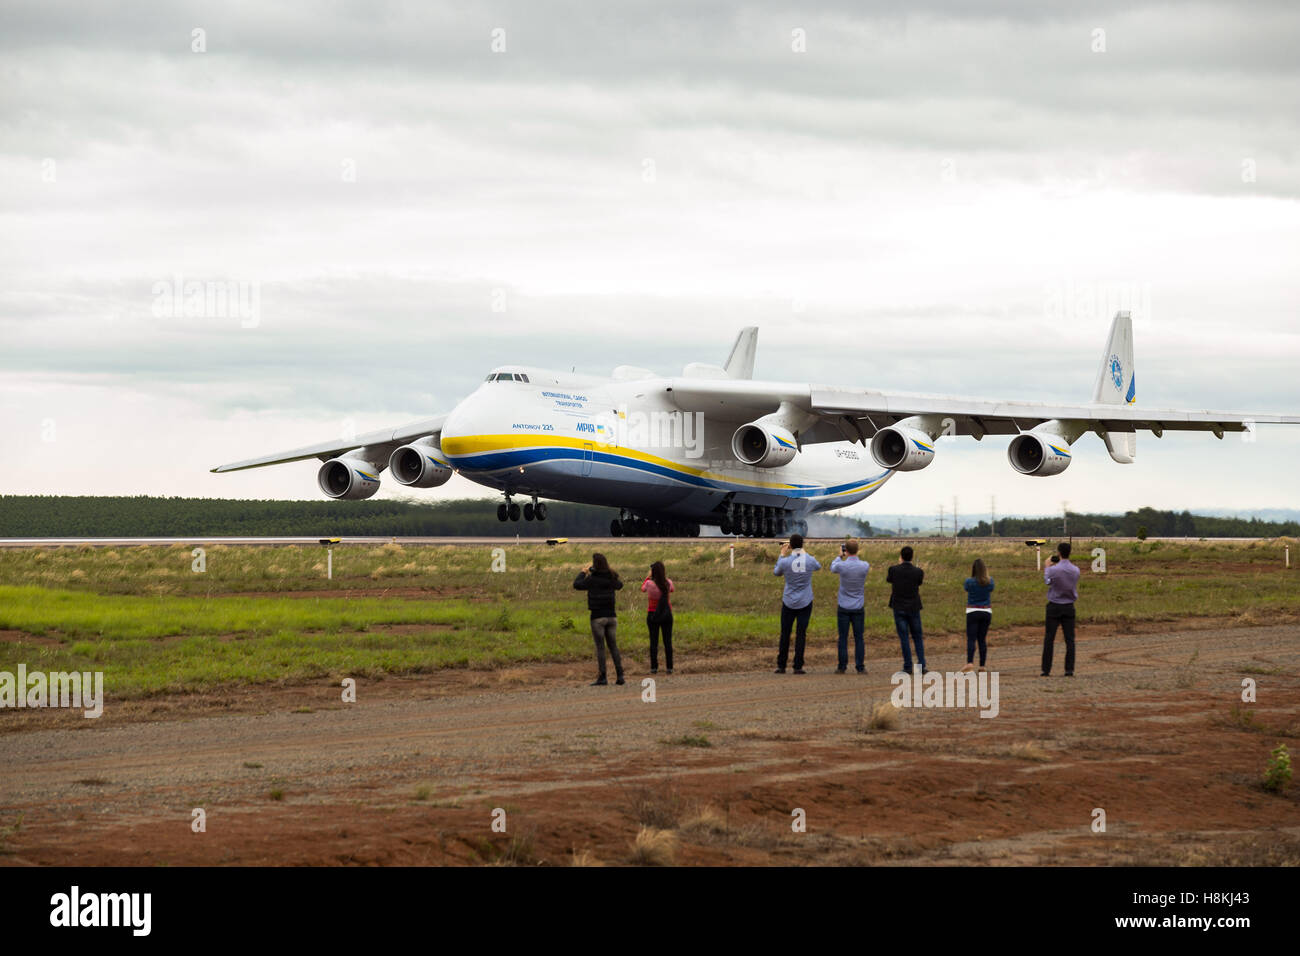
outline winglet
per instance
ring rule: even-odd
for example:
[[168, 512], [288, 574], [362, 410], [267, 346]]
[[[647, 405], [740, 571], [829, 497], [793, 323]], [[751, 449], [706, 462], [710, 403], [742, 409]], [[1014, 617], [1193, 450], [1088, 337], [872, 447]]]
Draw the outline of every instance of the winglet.
[[736, 338], [724, 367], [728, 377], [732, 379], [752, 379], [756, 353], [756, 343], [758, 331], [758, 326], [742, 327]]

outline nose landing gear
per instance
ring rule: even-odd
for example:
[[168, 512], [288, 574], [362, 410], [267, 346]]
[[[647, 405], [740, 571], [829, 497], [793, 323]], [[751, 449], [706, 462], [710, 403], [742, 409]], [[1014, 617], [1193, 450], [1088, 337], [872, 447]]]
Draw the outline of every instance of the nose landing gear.
[[521, 506], [517, 503], [511, 500], [511, 496], [507, 494], [505, 503], [499, 505], [497, 509], [497, 516], [499, 521], [518, 521], [521, 517], [527, 521], [545, 521], [548, 514], [548, 509], [546, 505], [538, 501], [536, 496], [532, 496], [532, 501]]

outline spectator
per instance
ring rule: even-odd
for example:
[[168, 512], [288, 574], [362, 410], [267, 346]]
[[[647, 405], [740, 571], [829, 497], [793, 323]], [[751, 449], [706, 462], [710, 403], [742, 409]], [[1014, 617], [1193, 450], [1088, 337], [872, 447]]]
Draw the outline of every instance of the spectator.
[[607, 646], [616, 671], [616, 684], [625, 684], [622, 662], [616, 641], [616, 630], [617, 626], [615, 592], [623, 588], [623, 583], [615, 571], [611, 569], [605, 556], [595, 552], [591, 564], [579, 573], [573, 584], [575, 589], [586, 591], [591, 630], [594, 641], [598, 670], [598, 676], [591, 686], [607, 686], [606, 657], [605, 651]]
[[803, 551], [803, 536], [795, 533], [783, 547], [774, 568], [774, 574], [785, 578], [782, 605], [779, 646], [776, 673], [785, 674], [790, 645], [791, 626], [796, 628], [793, 674], [802, 675], [807, 630], [812, 608], [813, 594], [811, 583], [812, 574], [821, 568], [817, 559]]
[[986, 640], [991, 621], [991, 595], [995, 586], [982, 559], [975, 559], [970, 576], [964, 582], [967, 599], [966, 603], [967, 661], [962, 672], [975, 671], [974, 654], [977, 644], [979, 652], [979, 671], [985, 671], [987, 652]]
[[847, 637], [851, 626], [854, 636], [854, 657], [856, 673], [865, 674], [864, 649], [864, 588], [871, 564], [858, 558], [859, 544], [855, 541], [848, 541], [841, 547], [841, 555], [832, 561], [830, 571], [839, 576], [838, 602], [837, 606], [838, 652], [837, 674], [845, 674], [848, 662]]
[[650, 574], [643, 582], [641, 590], [647, 594], [647, 621], [650, 643], [650, 673], [658, 673], [658, 652], [660, 633], [662, 629], [666, 669], [668, 674], [673, 674], [673, 650], [672, 646], [673, 614], [670, 602], [666, 595], [675, 591], [674, 583], [666, 575], [664, 564], [658, 560], [650, 566]]
[[1066, 644], [1065, 665], [1065, 676], [1073, 678], [1075, 661], [1075, 603], [1078, 598], [1077, 586], [1081, 570], [1069, 560], [1072, 548], [1069, 542], [1058, 544], [1057, 553], [1044, 571], [1044, 578], [1048, 589], [1045, 622], [1045, 633], [1040, 676], [1049, 677], [1052, 668], [1055, 636], [1059, 625]]
[[913, 674], [913, 663], [909, 637], [915, 644], [917, 661], [923, 674], [929, 672], [925, 661], [921, 617], [922, 603], [919, 593], [919, 588], [923, 582], [924, 572], [912, 564], [914, 552], [911, 546], [904, 546], [900, 552], [901, 562], [888, 568], [887, 581], [891, 586], [891, 597], [888, 605], [893, 609], [896, 628], [900, 640], [903, 657], [903, 672]]

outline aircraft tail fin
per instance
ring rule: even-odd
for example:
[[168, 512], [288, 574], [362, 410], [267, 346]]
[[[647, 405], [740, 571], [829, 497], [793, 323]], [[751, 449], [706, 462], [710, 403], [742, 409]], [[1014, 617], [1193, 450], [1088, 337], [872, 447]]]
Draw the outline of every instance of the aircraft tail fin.
[[741, 329], [736, 338], [724, 367], [728, 377], [734, 379], [752, 379], [756, 353], [756, 345], [758, 329], [755, 325]]
[[[1094, 404], [1109, 405], [1133, 405], [1136, 399], [1132, 321], [1130, 311], [1119, 311], [1115, 315], [1097, 376], [1092, 400]], [[1112, 459], [1120, 463], [1132, 463], [1136, 456], [1136, 432], [1108, 432], [1103, 437]]]

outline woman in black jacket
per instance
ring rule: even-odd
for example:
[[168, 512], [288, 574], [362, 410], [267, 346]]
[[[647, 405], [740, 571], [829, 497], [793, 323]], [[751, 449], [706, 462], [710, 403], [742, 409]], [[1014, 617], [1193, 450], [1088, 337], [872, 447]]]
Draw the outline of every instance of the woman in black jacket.
[[575, 589], [586, 591], [598, 667], [598, 676], [591, 686], [607, 686], [605, 649], [607, 645], [616, 670], [616, 684], [625, 684], [624, 673], [616, 640], [617, 617], [616, 612], [615, 592], [623, 587], [623, 582], [610, 567], [605, 556], [600, 553], [594, 553], [591, 565], [579, 573], [573, 584]]

